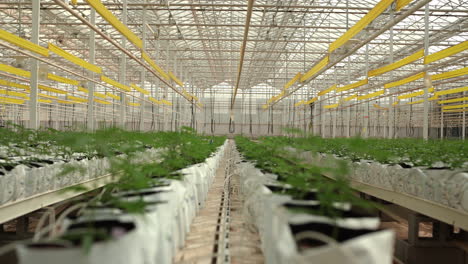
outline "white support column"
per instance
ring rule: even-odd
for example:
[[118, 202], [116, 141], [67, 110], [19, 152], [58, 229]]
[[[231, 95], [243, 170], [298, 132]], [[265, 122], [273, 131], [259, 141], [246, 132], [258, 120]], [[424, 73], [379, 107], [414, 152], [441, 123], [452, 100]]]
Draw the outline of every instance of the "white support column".
[[[119, 113], [120, 117], [118, 121], [119, 125], [122, 129], [125, 129], [126, 121], [126, 114], [127, 104], [126, 95], [123, 91], [120, 94], [121, 99], [120, 100], [120, 109]], [[126, 55], [122, 53], [121, 60], [120, 59], [119, 78], [119, 82], [123, 84], [126, 84]], [[125, 26], [127, 23], [127, 0], [123, 0], [122, 7], [123, 5], [122, 16], [122, 21]], [[126, 48], [126, 43], [127, 41], [125, 37], [122, 37], [122, 43], [121, 43], [123, 48]]]
[[[430, 77], [427, 72], [427, 65], [425, 65], [426, 76], [425, 77], [425, 82], [423, 110], [423, 139], [428, 140], [429, 136], [429, 103], [428, 99], [429, 89], [432, 85]], [[425, 10], [424, 21], [425, 25], [424, 46], [424, 54], [426, 57], [429, 53], [429, 3], [425, 5]]]
[[[346, 109], [347, 112], [346, 113], [345, 123], [346, 127], [345, 135], [348, 139], [350, 136], [350, 129], [351, 109], [352, 108], [348, 107]], [[350, 81], [350, 69], [351, 65], [350, 61], [350, 57], [348, 57], [347, 70], [347, 79], [349, 85]], [[345, 106], [350, 103], [347, 102], [343, 104], [345, 105]]]
[[[87, 130], [91, 132], [95, 130], [95, 106], [94, 101], [95, 83], [90, 81], [88, 83], [88, 88], [89, 92], [88, 97], [87, 120]], [[95, 31], [90, 29], [89, 48], [89, 61], [92, 65], [95, 63]], [[91, 8], [90, 13], [90, 24], [95, 25], [96, 12], [95, 9]], [[94, 72], [89, 71], [93, 80], [94, 78]]]
[[[322, 106], [320, 111], [321, 115], [320, 113], [321, 129], [321, 133], [320, 133], [323, 138], [326, 137], [325, 132], [326, 116], [327, 113], [325, 109], [324, 110]], [[327, 103], [329, 103], [328, 101], [327, 99]]]
[[378, 137], [377, 129], [378, 127], [378, 122], [379, 114], [378, 110], [374, 109], [373, 114], [373, 119], [374, 133], [374, 137]]
[[[364, 124], [364, 130], [362, 134], [363, 138], [368, 138], [369, 134], [369, 123], [370, 119], [369, 110], [369, 101], [363, 105], [364, 107], [364, 114], [363, 118]], [[365, 72], [368, 72], [369, 70], [369, 46], [370, 45], [366, 44], [365, 55]]]
[[[462, 140], [465, 140], [466, 128], [466, 121], [465, 116], [466, 118], [465, 113], [467, 112], [463, 111], [462, 114]], [[466, 96], [466, 92], [464, 90], [463, 95], [464, 98]], [[466, 104], [466, 102], [464, 99], [463, 104]]]
[[[388, 138], [393, 138], [394, 130], [394, 109], [396, 109], [392, 106], [393, 102], [393, 98], [391, 95], [389, 98], [389, 103], [388, 110], [389, 108], [388, 121]], [[390, 29], [390, 52], [390, 63], [394, 63], [394, 52], [393, 48], [394, 40], [394, 36], [393, 25]], [[390, 9], [390, 20], [393, 20], [393, 9]], [[390, 71], [390, 79], [393, 79], [393, 71]]]
[[[145, 101], [144, 100], [145, 96], [142, 92], [140, 95], [140, 102], [139, 123], [139, 128], [140, 132], [145, 130], [144, 119]], [[147, 6], [145, 5], [143, 6], [142, 19], [142, 34], [143, 48], [146, 49], [146, 34], [147, 28], [146, 26], [147, 22], [146, 18], [147, 12]], [[141, 72], [141, 79], [140, 77], [141, 82], [140, 84], [143, 89], [145, 89], [145, 84], [146, 78], [145, 80], [146, 75], [146, 71], [143, 69]]]
[[440, 139], [443, 139], [444, 137], [444, 117], [443, 110], [441, 110], [440, 125]]
[[[168, 116], [167, 106], [163, 105], [161, 106], [165, 107], [163, 109], [163, 131], [167, 131], [168, 129]], [[169, 70], [170, 68], [170, 63], [169, 48], [170, 44], [168, 39], [166, 42], [166, 60], [165, 58], [166, 65], [166, 69]], [[162, 98], [167, 100], [168, 98], [168, 89], [170, 89], [166, 86], [164, 86], [164, 93]]]
[[[32, 129], [38, 129], [40, 124], [40, 120], [38, 104], [38, 89], [39, 67], [39, 61], [31, 57], [31, 66], [30, 89], [29, 112], [29, 127]], [[32, 23], [31, 42], [35, 44], [39, 44], [39, 39], [40, 17], [40, 0], [32, 1]]]
[[[314, 106], [312, 116], [313, 114], [313, 120], [312, 127], [313, 135], [316, 136], [318, 135], [318, 132], [316, 131], [317, 123], [317, 108], [321, 107], [321, 100], [318, 102], [314, 102]], [[314, 81], [313, 81], [314, 83], [316, 82]]]

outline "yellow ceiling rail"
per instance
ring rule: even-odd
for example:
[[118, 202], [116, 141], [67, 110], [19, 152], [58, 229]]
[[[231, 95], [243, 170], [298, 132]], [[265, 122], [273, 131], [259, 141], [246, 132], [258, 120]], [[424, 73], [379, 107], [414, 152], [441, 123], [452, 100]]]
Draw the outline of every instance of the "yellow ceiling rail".
[[398, 100], [394, 102], [393, 101], [392, 106], [395, 106], [399, 104], [399, 101]]
[[111, 12], [104, 6], [100, 0], [87, 0], [85, 1], [97, 11], [101, 16], [103, 18], [131, 42], [136, 46], [141, 49], [143, 48], [143, 41], [134, 33], [126, 26]]
[[358, 95], [356, 94], [354, 94], [348, 97], [344, 98], [344, 101], [347, 102], [352, 100], [358, 97]]
[[24, 104], [25, 100], [23, 99], [19, 99], [4, 97], [0, 97], [0, 103], [5, 103], [20, 104]]
[[303, 100], [300, 101], [294, 104], [295, 107], [297, 107], [304, 104], [306, 102]]
[[283, 89], [286, 90], [296, 83], [301, 78], [302, 74], [301, 72], [298, 72], [295, 76], [284, 85]]
[[120, 100], [120, 96], [118, 96], [109, 92], [106, 92], [106, 94], [107, 96], [116, 100]]
[[450, 94], [459, 93], [463, 92], [468, 91], [468, 86], [464, 87], [456, 88], [440, 91], [435, 92], [436, 97], [437, 96]]
[[107, 105], [113, 104], [111, 102], [103, 100], [97, 99], [95, 97], [94, 101], [97, 103]]
[[424, 62], [424, 64], [428, 64], [442, 59], [453, 55], [459, 53], [468, 49], [468, 41], [464, 41], [464, 42], [442, 50], [438, 52], [429, 55], [425, 57]]
[[335, 84], [333, 85], [327, 89], [323, 90], [318, 93], [318, 96], [320, 96], [324, 95], [333, 91], [337, 88], [337, 85]]
[[389, 109], [385, 107], [381, 107], [381, 106], [377, 104], [373, 104], [374, 107], [378, 109], [384, 110], [388, 110]]
[[[105, 94], [97, 92], [95, 92], [93, 93], [95, 97], [98, 97], [103, 99], [107, 99], [108, 96]], [[78, 87], [78, 91], [83, 92], [87, 94], [89, 94], [89, 90], [83, 87]]]
[[190, 94], [191, 93], [189, 93], [184, 89], [182, 89], [182, 94], [189, 100], [193, 99], [192, 98]]
[[4, 30], [0, 29], [0, 39], [10, 43], [14, 45], [25, 49], [41, 55], [47, 57], [49, 56], [49, 50], [39, 45], [35, 44], [30, 41], [10, 33]]
[[[424, 95], [424, 90], [420, 91], [419, 91], [403, 95], [398, 96], [397, 99], [401, 100], [410, 98], [419, 96]], [[428, 89], [429, 93], [430, 93], [434, 92], [434, 88], [433, 87]]]
[[464, 68], [459, 69], [443, 73], [437, 74], [432, 75], [431, 78], [433, 80], [440, 80], [452, 78], [465, 75], [468, 74], [468, 67], [464, 67]]
[[130, 87], [139, 92], [143, 94], [148, 95], [150, 94], [150, 92], [140, 87], [133, 83], [130, 86]]
[[439, 97], [436, 95], [433, 96], [427, 99], [430, 101], [439, 100]]
[[48, 73], [47, 76], [48, 79], [51, 80], [67, 84], [69, 84], [77, 86], [81, 83], [80, 82], [76, 80], [70, 79], [60, 76], [50, 73]]
[[315, 97], [307, 101], [306, 102], [305, 104], [310, 104], [316, 102], [318, 99], [318, 97]]
[[336, 40], [330, 44], [329, 49], [329, 53], [330, 53], [342, 46], [366, 27], [392, 4], [394, 0], [382, 0], [372, 9], [353, 26], [346, 32]]
[[102, 81], [113, 86], [125, 91], [130, 92], [131, 90], [131, 88], [126, 85], [120, 83], [114, 80], [103, 75], [101, 75], [101, 81]]
[[155, 70], [164, 78], [167, 80], [170, 80], [170, 78], [168, 74], [159, 66], [154, 62], [146, 52], [142, 51], [141, 54], [142, 59], [144, 60]]
[[83, 103], [87, 103], [88, 101], [88, 99], [74, 96], [68, 95], [67, 98], [69, 100], [78, 102]]
[[270, 104], [275, 101], [276, 98], [277, 97], [273, 96], [267, 100], [267, 104]]
[[400, 11], [402, 8], [409, 4], [412, 0], [396, 0], [396, 8], [395, 6], [396, 11]]
[[40, 97], [52, 99], [59, 99], [57, 98], [59, 97], [50, 95], [39, 93], [38, 96]]
[[309, 70], [308, 72], [301, 76], [300, 81], [300, 82], [304, 82], [310, 78], [314, 75], [319, 71], [325, 67], [329, 62], [329, 56], [327, 56], [323, 59]]
[[28, 94], [19, 92], [13, 91], [8, 90], [0, 89], [0, 94], [11, 96], [19, 97], [28, 98]]
[[0, 78], [0, 85], [12, 87], [14, 87], [26, 90], [30, 90], [30, 87], [26, 85], [20, 84], [17, 83], [4, 80], [1, 80]]
[[338, 88], [337, 89], [338, 92], [341, 92], [349, 90], [354, 89], [363, 85], [368, 84], [368, 79], [364, 79], [364, 80], [359, 81], [346, 85], [342, 87]]
[[388, 83], [384, 85], [385, 90], [386, 89], [398, 86], [415, 81], [419, 79], [424, 78], [425, 74], [425, 72], [422, 72], [408, 77], [397, 81]]
[[326, 105], [322, 108], [329, 109], [336, 108], [340, 105], [337, 103], [335, 104]]
[[95, 92], [93, 93], [95, 97], [98, 97], [103, 99], [107, 99], [107, 95], [103, 94], [104, 93]]
[[184, 88], [182, 91], [182, 93], [188, 100], [192, 100], [199, 101], [199, 98], [194, 95], [193, 95], [185, 90]]
[[263, 104], [262, 107], [262, 109], [267, 109], [269, 107], [268, 104]]
[[83, 87], [79, 86], [78, 89], [78, 91], [83, 92], [88, 94], [89, 92], [89, 90]]
[[162, 102], [160, 103], [170, 106], [174, 105], [172, 103], [164, 99], [159, 100]]
[[460, 105], [456, 105], [444, 106], [441, 108], [445, 110], [450, 109], [454, 109], [463, 108], [467, 108], [468, 106], [468, 104], [462, 104]]
[[96, 73], [101, 74], [102, 72], [102, 68], [86, 61], [70, 53], [51, 43], [48, 43], [48, 49], [54, 53], [67, 60], [81, 67]]
[[368, 74], [369, 77], [380, 75], [385, 73], [396, 69], [413, 62], [423, 57], [424, 57], [424, 50], [421, 50], [417, 52], [402, 59], [398, 61], [382, 67], [369, 71]]
[[414, 102], [408, 102], [407, 105], [419, 104], [424, 102], [424, 99], [420, 99], [422, 100], [412, 101]]
[[52, 100], [44, 99], [38, 99], [37, 101], [40, 103], [50, 103], [48, 104], [52, 103]]
[[14, 67], [9, 65], [3, 64], [0, 63], [0, 71], [2, 71], [7, 72], [12, 74], [29, 78], [31, 75], [32, 74], [28, 71]]
[[170, 78], [177, 84], [181, 87], [185, 86], [184, 85], [184, 83], [180, 80], [170, 71], [168, 73]]
[[129, 102], [127, 103], [130, 107], [131, 106], [135, 107], [140, 106], [140, 103]]
[[357, 100], [363, 100], [373, 98], [384, 94], [385, 92], [385, 90], [381, 90], [379, 91], [378, 91], [364, 95], [360, 96], [357, 97]]
[[436, 103], [441, 104], [451, 103], [455, 102], [468, 101], [468, 97], [461, 97], [463, 98], [458, 98], [445, 100], [441, 100]]
[[201, 108], [203, 107], [203, 104], [199, 102], [197, 102], [196, 105]]
[[68, 94], [68, 92], [64, 90], [58, 89], [43, 85], [38, 85], [38, 88], [42, 90], [51, 92], [61, 94]]
[[157, 98], [149, 97], [149, 100], [157, 104], [157, 105], [161, 105], [162, 103], [162, 102], [156, 99]]

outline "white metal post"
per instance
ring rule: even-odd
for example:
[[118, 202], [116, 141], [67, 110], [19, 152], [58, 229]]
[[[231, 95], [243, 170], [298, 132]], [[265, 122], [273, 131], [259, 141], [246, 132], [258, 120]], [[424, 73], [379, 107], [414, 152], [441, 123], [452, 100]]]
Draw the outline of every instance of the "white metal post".
[[[428, 97], [429, 89], [432, 85], [430, 81], [430, 78], [427, 71], [427, 65], [424, 66], [426, 74], [425, 79], [424, 99], [423, 108], [423, 139], [427, 140], [429, 136], [429, 104]], [[429, 53], [429, 3], [425, 5], [425, 10], [424, 21], [425, 25], [424, 40], [424, 54], [426, 57]]]
[[[391, 96], [387, 98], [389, 98], [389, 103], [388, 110], [389, 108], [388, 121], [388, 138], [393, 138], [394, 130], [394, 109], [396, 109], [392, 106], [393, 102], [393, 97]], [[394, 40], [394, 36], [393, 25], [390, 29], [390, 47], [389, 45], [390, 51], [390, 63], [394, 63], [394, 52], [393, 48]], [[391, 9], [390, 14], [390, 19], [393, 20], [393, 9]], [[390, 71], [390, 79], [393, 79], [393, 71]]]
[[[334, 138], [336, 137], [337, 121], [338, 110], [336, 108], [333, 112], [333, 120], [332, 137]], [[335, 66], [334, 71], [334, 80], [335, 86], [337, 83], [337, 69]]]
[[[90, 81], [88, 83], [88, 88], [89, 92], [88, 97], [87, 122], [87, 127], [88, 131], [95, 131], [95, 108], [94, 101], [95, 83]], [[89, 62], [93, 64], [95, 63], [95, 31], [90, 29], [89, 48]], [[96, 12], [95, 9], [91, 8], [90, 15], [90, 24], [95, 25]], [[94, 72], [89, 71], [93, 80], [94, 78]]]
[[[39, 114], [38, 103], [38, 89], [39, 67], [39, 61], [31, 57], [31, 66], [30, 89], [29, 112], [29, 117], [30, 121], [29, 126], [32, 129], [38, 129], [40, 124], [39, 120], [40, 120]], [[35, 44], [39, 44], [40, 15], [40, 0], [32, 1], [32, 23], [31, 42]]]
[[[168, 130], [168, 126], [167, 107], [165, 106], [163, 106], [163, 131], [167, 131]], [[170, 60], [169, 49], [170, 43], [168, 39], [166, 42], [166, 57], [165, 61], [166, 63], [166, 67], [169, 71], [170, 67]], [[167, 100], [168, 98], [168, 87], [164, 86], [164, 93], [162, 98]]]
[[[320, 107], [321, 107], [321, 100], [318, 102], [314, 103], [313, 114], [312, 112], [313, 117], [313, 121], [312, 126], [313, 135], [318, 135], [317, 130], [316, 132], [317, 122], [317, 108]], [[316, 91], [316, 87], [314, 84], [315, 89]], [[316, 82], [314, 81], [313, 81], [314, 83]]]
[[440, 139], [443, 139], [444, 137], [444, 117], [443, 110], [441, 110], [440, 125]]
[[[119, 126], [123, 129], [125, 129], [126, 121], [126, 95], [123, 91], [120, 94], [121, 99], [120, 100], [121, 105], [120, 106], [120, 117], [118, 121], [119, 122]], [[126, 84], [126, 55], [122, 53], [121, 60], [120, 59], [119, 79], [120, 83], [125, 84]], [[122, 7], [123, 5], [122, 14], [122, 21], [125, 26], [127, 23], [127, 0], [123, 0]], [[126, 44], [127, 40], [123, 36], [122, 41], [122, 47], [126, 49]]]
[[326, 137], [325, 132], [326, 115], [327, 113], [323, 107], [321, 107], [320, 111], [321, 131], [321, 135], [322, 137]]
[[[462, 140], [465, 140], [466, 128], [466, 122], [465, 115], [465, 111], [463, 111], [462, 114]], [[466, 96], [466, 92], [464, 90], [463, 95], [464, 98]], [[463, 104], [466, 104], [466, 102], [464, 99]]]
[[[345, 118], [346, 126], [345, 136], [348, 138], [350, 137], [350, 126], [351, 112], [351, 108], [349, 107], [347, 107], [346, 120]], [[350, 57], [348, 57], [347, 70], [347, 78], [348, 84], [349, 84], [351, 80], [350, 75], [350, 68], [351, 66]], [[346, 106], [348, 103], [345, 102], [344, 105]]]
[[[139, 130], [143, 132], [145, 128], [144, 123], [144, 118], [145, 102], [144, 100], [145, 96], [142, 92], [140, 95], [140, 102], [139, 123]], [[146, 18], [147, 12], [147, 7], [146, 4], [143, 8], [142, 19], [142, 33], [143, 49], [146, 49], [146, 28], [147, 22]], [[141, 80], [140, 84], [143, 89], [145, 89], [146, 73], [147, 72], [143, 69], [141, 72], [141, 76], [140, 80]]]
[[[370, 118], [369, 113], [369, 102], [368, 102], [364, 104], [364, 117], [363, 115], [364, 121], [364, 130], [362, 134], [363, 137], [366, 138], [369, 136], [369, 122]], [[369, 70], [369, 46], [370, 45], [366, 44], [365, 55], [365, 72], [368, 72]]]

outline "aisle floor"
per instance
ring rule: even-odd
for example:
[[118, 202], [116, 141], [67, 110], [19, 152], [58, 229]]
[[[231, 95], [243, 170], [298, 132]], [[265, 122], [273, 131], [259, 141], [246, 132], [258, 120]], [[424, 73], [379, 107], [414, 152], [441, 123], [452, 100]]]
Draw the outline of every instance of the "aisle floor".
[[[247, 218], [243, 212], [243, 202], [238, 192], [238, 175], [232, 173], [229, 186], [229, 194], [224, 193], [224, 188], [228, 172], [226, 170], [230, 162], [230, 150], [232, 147], [232, 141], [217, 171], [215, 179], [208, 193], [205, 204], [193, 221], [190, 231], [186, 239], [185, 246], [176, 256], [174, 262], [178, 264], [188, 264], [241, 263], [264, 263], [263, 257], [260, 246], [261, 242], [258, 234], [251, 224], [248, 223]], [[229, 197], [229, 208], [228, 212], [230, 220], [228, 224], [229, 228], [227, 232], [223, 232], [224, 222], [222, 218], [222, 211], [223, 197]], [[221, 237], [229, 237], [225, 244], [228, 250], [223, 250], [218, 244]]]

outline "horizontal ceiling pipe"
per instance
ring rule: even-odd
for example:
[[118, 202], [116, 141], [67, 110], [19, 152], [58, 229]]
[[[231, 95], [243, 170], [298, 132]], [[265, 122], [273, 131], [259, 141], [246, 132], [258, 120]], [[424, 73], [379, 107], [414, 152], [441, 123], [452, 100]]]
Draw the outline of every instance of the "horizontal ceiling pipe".
[[[340, 26], [330, 26], [290, 25], [266, 25], [252, 24], [251, 27], [254, 28], [296, 28], [319, 29], [325, 29], [327, 33], [330, 32], [329, 29], [334, 29], [346, 31], [348, 27]], [[177, 26], [181, 27], [245, 27], [241, 24], [223, 24], [183, 23], [178, 23]], [[83, 25], [82, 23], [66, 22], [41, 22], [41, 26], [55, 25], [78, 26]], [[409, 28], [394, 28], [394, 31], [411, 32], [419, 32], [424, 33], [424, 28], [419, 29]], [[0, 25], [28, 25], [33, 24], [29, 21], [24, 21], [20, 22], [0, 22]], [[174, 24], [148, 23], [149, 26], [160, 27], [170, 27], [177, 25]], [[437, 29], [431, 29], [431, 31], [445, 32], [449, 32], [451, 30]], [[127, 23], [126, 26], [141, 26], [141, 23]], [[108, 26], [108, 23], [97, 23], [94, 25], [101, 26]], [[461, 31], [468, 31], [466, 30], [461, 29]]]
[[[401, 21], [407, 17], [413, 14], [414, 12], [430, 2], [432, 0], [422, 0], [415, 4], [409, 9], [404, 12], [399, 16], [395, 17], [386, 24], [376, 32], [372, 34], [365, 40], [360, 42], [360, 43], [353, 47], [347, 52], [328, 64], [320, 70], [313, 76], [306, 81], [306, 82], [302, 84], [298, 87], [290, 91], [290, 93], [280, 98], [271, 105], [272, 107], [283, 99], [293, 94], [293, 93], [301, 88], [312, 80], [319, 76], [327, 70], [339, 63], [344, 59], [354, 54], [358, 50], [365, 45], [370, 42]], [[324, 58], [329, 55], [324, 55], [323, 58]], [[320, 61], [321, 59], [317, 60]]]
[[[269, 4], [256, 4], [255, 7], [258, 8], [286, 9], [326, 9], [327, 11], [334, 10], [359, 10], [368, 11], [372, 9], [371, 7], [353, 6], [338, 6], [316, 5], [284, 5], [284, 6]], [[202, 3], [198, 4], [194, 3], [187, 4], [181, 3], [171, 3], [169, 7], [236, 7], [240, 7], [245, 8], [245, 4], [214, 4]], [[164, 7], [166, 10], [169, 6], [165, 4], [141, 2], [142, 3], [127, 3], [127, 6], [132, 7], [141, 7], [142, 10], [144, 6], [148, 7]], [[459, 12], [464, 13], [468, 12], [467, 8], [463, 10], [458, 10], [439, 8], [441, 9], [429, 9], [430, 12]], [[31, 2], [22, 2], [19, 1], [15, 2], [6, 2], [1, 5], [11, 5], [15, 6], [20, 5], [31, 5]], [[116, 6], [120, 7], [123, 5], [120, 3], [105, 3], [106, 6]], [[85, 3], [78, 2], [76, 6], [81, 7], [88, 5]], [[57, 4], [52, 3], [44, 3], [40, 5], [47, 6], [53, 6]], [[224, 2], [229, 2], [225, 0]]]
[[109, 37], [101, 31], [101, 30], [84, 18], [81, 15], [71, 8], [65, 3], [60, 0], [53, 0], [55, 2], [66, 10], [71, 14], [97, 33], [106, 40], [139, 64], [154, 75], [158, 79], [165, 84], [175, 92], [182, 96], [186, 100], [191, 104], [196, 105], [193, 101], [188, 99], [179, 91], [157, 74], [153, 69], [148, 66], [142, 61], [136, 57], [133, 53], [129, 51], [124, 48], [114, 40]]
[[[326, 40], [315, 40], [293, 39], [286, 39], [288, 40], [280, 39], [273, 39], [269, 40], [265, 39], [255, 39], [251, 38], [246, 40], [249, 42], [277, 42], [300, 43], [328, 44], [334, 43], [334, 39]], [[203, 38], [192, 38], [184, 37], [183, 39], [175, 38], [158, 38], [157, 40], [162, 41], [160, 40], [169, 41], [184, 41], [182, 42], [189, 41], [210, 41], [243, 42], [243, 39], [221, 39], [214, 36]], [[394, 46], [413, 46], [415, 43], [408, 43], [406, 39], [402, 39], [400, 40], [394, 40]], [[376, 45], [385, 45], [389, 43], [386, 41], [381, 41], [377, 42], [373, 42], [369, 44]], [[58, 34], [56, 35], [47, 35], [46, 37], [53, 39], [60, 37], [63, 37], [63, 34]], [[117, 40], [122, 39], [121, 34], [116, 34], [113, 39]], [[451, 44], [439, 44], [435, 46], [445, 47], [451, 46]], [[69, 39], [89, 39], [84, 37], [75, 37]], [[46, 36], [41, 35], [41, 39]], [[326, 45], [324, 45], [324, 49], [327, 49]]]

